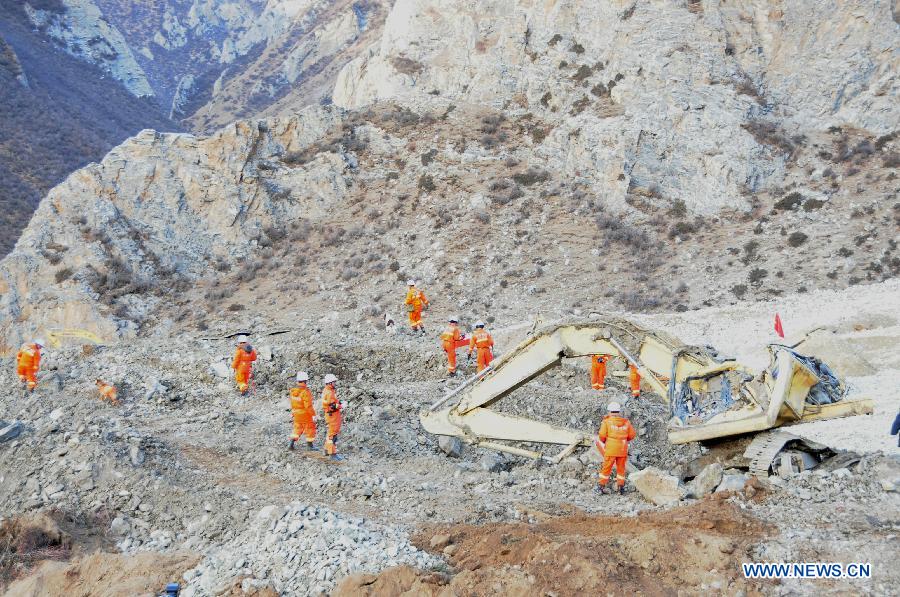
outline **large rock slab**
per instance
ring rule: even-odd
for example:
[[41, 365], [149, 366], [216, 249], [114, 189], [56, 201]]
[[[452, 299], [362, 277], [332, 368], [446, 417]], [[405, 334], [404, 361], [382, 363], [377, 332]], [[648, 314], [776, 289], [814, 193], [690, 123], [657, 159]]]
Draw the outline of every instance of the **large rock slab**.
[[711, 463], [704, 468], [692, 481], [687, 484], [687, 496], [698, 498], [711, 494], [721, 482], [723, 477], [723, 466], [719, 463]]
[[678, 478], [654, 467], [649, 467], [630, 475], [630, 480], [640, 494], [646, 499], [656, 505], [673, 505], [685, 497], [686, 491]]

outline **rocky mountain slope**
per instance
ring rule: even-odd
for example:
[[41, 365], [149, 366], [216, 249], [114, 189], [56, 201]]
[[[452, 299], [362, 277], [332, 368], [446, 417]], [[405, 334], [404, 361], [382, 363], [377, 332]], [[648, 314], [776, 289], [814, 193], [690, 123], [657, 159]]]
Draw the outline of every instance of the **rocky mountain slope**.
[[[167, 119], [152, 99], [137, 97], [108, 76], [108, 72], [64, 52], [31, 24], [21, 2], [3, 1], [0, 5], [0, 194], [3, 210], [0, 220], [0, 256], [9, 252], [42, 197], [68, 174], [91, 161], [100, 159], [111, 148], [143, 128], [179, 130], [178, 126]], [[47, 12], [58, 2], [35, 2], [29, 6], [44, 6]]]

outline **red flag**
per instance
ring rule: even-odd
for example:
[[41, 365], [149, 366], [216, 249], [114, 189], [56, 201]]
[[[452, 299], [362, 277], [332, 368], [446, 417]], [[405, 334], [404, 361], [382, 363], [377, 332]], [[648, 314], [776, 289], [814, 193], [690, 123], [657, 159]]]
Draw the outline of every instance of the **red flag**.
[[785, 337], [784, 333], [781, 319], [778, 313], [776, 313], [774, 323], [774, 327], [775, 331], [781, 338]]

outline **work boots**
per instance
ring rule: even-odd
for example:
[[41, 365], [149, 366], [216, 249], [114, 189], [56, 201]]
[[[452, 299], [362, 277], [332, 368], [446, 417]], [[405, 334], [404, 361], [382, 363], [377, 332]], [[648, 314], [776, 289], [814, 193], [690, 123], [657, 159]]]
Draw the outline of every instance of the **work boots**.
[[291, 440], [289, 445], [288, 450], [294, 450], [295, 446], [295, 440]]
[[308, 451], [315, 451], [315, 448], [313, 442], [307, 442], [307, 447]]
[[618, 488], [618, 492], [620, 495], [624, 495], [625, 493], [625, 489], [624, 485], [620, 485]]
[[600, 495], [604, 495], [609, 494], [609, 491], [607, 487], [599, 484], [594, 487], [594, 492]]

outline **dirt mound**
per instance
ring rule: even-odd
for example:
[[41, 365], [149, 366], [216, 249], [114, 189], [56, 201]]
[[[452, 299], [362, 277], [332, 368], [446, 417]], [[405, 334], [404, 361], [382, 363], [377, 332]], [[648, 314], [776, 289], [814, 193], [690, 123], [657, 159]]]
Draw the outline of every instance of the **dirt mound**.
[[554, 518], [534, 525], [522, 524], [460, 525], [430, 528], [415, 539], [422, 548], [441, 549], [453, 565], [454, 573], [446, 577], [402, 567], [390, 569], [379, 575], [359, 575], [347, 578], [336, 588], [335, 595], [348, 596], [409, 593], [428, 595], [446, 594], [573, 595], [604, 593], [671, 595], [684, 591], [724, 590], [732, 594], [741, 590], [752, 593], [757, 589], [740, 575], [740, 562], [748, 560], [751, 546], [767, 529], [762, 523], [725, 500], [709, 500], [688, 507], [630, 517], [595, 516], [583, 514]]
[[156, 595], [170, 582], [181, 578], [182, 573], [196, 565], [200, 558], [197, 554], [186, 553], [166, 554], [143, 552], [133, 556], [98, 552], [67, 564], [62, 562], [45, 562], [29, 577], [13, 583], [5, 594], [6, 597], [51, 597], [55, 596], [78, 597], [132, 597], [140, 595]]
[[34, 565], [43, 560], [54, 560], [67, 559], [70, 553], [72, 539], [68, 534], [61, 530], [56, 520], [51, 515], [42, 512], [28, 514], [3, 521], [0, 525], [0, 589], [13, 580], [29, 572]]

